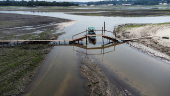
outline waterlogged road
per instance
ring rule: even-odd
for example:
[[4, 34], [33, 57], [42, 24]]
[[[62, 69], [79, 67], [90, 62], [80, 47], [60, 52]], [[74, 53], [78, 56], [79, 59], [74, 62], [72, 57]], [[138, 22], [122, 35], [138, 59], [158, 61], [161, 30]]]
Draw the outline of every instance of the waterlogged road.
[[[35, 77], [33, 81], [29, 84], [27, 88], [26, 87], [27, 92], [20, 95], [29, 96], [60, 96], [81, 96], [86, 95], [86, 89], [84, 88], [85, 80], [80, 76], [77, 59], [77, 51], [73, 51], [76, 50], [81, 51], [85, 53], [92, 54], [97, 54], [103, 52], [106, 54], [96, 55], [89, 55], [89, 57], [93, 58], [106, 76], [109, 80], [111, 84], [115, 84], [122, 87], [127, 88], [128, 91], [132, 92], [136, 92], [139, 94], [149, 96], [170, 96], [170, 64], [167, 63], [154, 58], [140, 52], [132, 48], [125, 44], [120, 44], [120, 45], [109, 47], [109, 48], [93, 50], [86, 50], [82, 48], [70, 46], [55, 46], [51, 51], [46, 57], [38, 73]], [[52, 13], [44, 12], [24, 12], [10, 11], [9, 13], [27, 14], [34, 15], [49, 16], [70, 19], [78, 21], [71, 26], [67, 26], [63, 31], [67, 33], [59, 37], [59, 39], [71, 39], [74, 34], [81, 32], [85, 30], [89, 27], [92, 26], [98, 29], [102, 28], [104, 20], [106, 23], [106, 29], [112, 31], [114, 27], [120, 24], [131, 23], [160, 23], [169, 22], [170, 16], [152, 17], [138, 17], [134, 18], [122, 17], [102, 17], [92, 16], [94, 17], [86, 16], [82, 16], [70, 15], [62, 13], [50, 12]], [[88, 42], [88, 47], [99, 47], [103, 44], [101, 37], [97, 37], [97, 41], [95, 45]], [[109, 36], [114, 37], [110, 32], [105, 34]], [[106, 39], [104, 43], [108, 43]]]
[[25, 96], [70, 96], [71, 93], [71, 96], [79, 96], [86, 93], [86, 90], [84, 90], [84, 85], [82, 85], [86, 82], [81, 78], [80, 77], [79, 70], [77, 69], [78, 65], [76, 63], [75, 52], [69, 50], [72, 49], [72, 46], [68, 46], [66, 47], [56, 47], [46, 56], [45, 60], [40, 69], [40, 70], [34, 79], [33, 82], [30, 83], [26, 89], [28, 92], [20, 95]]

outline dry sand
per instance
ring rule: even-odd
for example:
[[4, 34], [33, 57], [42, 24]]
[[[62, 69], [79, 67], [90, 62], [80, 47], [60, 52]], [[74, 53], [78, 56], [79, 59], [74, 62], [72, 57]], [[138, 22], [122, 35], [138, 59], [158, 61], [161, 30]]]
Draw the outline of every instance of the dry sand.
[[120, 39], [120, 40], [125, 39], [130, 39], [144, 37], [151, 36], [155, 36], [151, 39], [142, 39], [134, 41], [131, 41], [127, 42], [130, 46], [135, 48], [154, 57], [156, 57], [162, 60], [164, 60], [170, 62], [170, 39], [164, 39], [161, 37], [165, 37], [170, 38], [170, 23], [166, 23], [164, 24], [128, 24], [120, 25], [116, 28], [115, 28], [114, 32], [117, 32], [116, 37]]

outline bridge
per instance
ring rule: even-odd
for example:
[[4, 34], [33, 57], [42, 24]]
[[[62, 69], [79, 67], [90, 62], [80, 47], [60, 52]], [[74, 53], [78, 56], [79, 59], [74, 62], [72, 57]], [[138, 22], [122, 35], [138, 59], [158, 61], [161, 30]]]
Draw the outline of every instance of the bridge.
[[[102, 36], [104, 38], [108, 39], [110, 43], [110, 39], [112, 42], [119, 42], [117, 43], [131, 41], [142, 39], [150, 39], [154, 37], [160, 37], [158, 36], [150, 36], [138, 38], [126, 39], [119, 40], [116, 38], [115, 38], [108, 36], [105, 35], [105, 32], [109, 32], [113, 34], [116, 34], [110, 31], [104, 30], [95, 30], [96, 32], [98, 31], [102, 31], [102, 34], [93, 35], [89, 35], [87, 34], [88, 30], [85, 31], [81, 32], [72, 36], [72, 39], [56, 40], [0, 40], [0, 45], [11, 45], [9, 44], [13, 45], [17, 45], [30, 44], [49, 44], [51, 43], [56, 45], [67, 44], [75, 44], [77, 42], [79, 45], [79, 42], [83, 40], [84, 39], [86, 39], [86, 44], [87, 42], [87, 37], [90, 36]], [[86, 31], [86, 34], [80, 37], [76, 38], [74, 38], [75, 36], [85, 33]]]
[[[31, 44], [49, 44], [51, 43], [56, 45], [67, 44], [73, 44], [77, 42], [79, 45], [79, 41], [83, 41], [81, 40], [86, 39], [86, 44], [87, 42], [87, 37], [90, 36], [102, 36], [104, 38], [108, 39], [110, 42], [110, 40], [114, 42], [119, 42], [117, 39], [112, 37], [108, 36], [105, 35], [105, 32], [108, 32], [113, 33], [113, 32], [105, 30], [104, 31], [102, 26], [102, 30], [93, 30], [96, 32], [100, 31], [102, 33], [100, 34], [92, 35], [88, 35], [87, 33], [89, 30], [84, 31], [79, 33], [72, 36], [72, 39], [57, 40], [0, 40], [0, 45], [16, 45]], [[81, 34], [82, 34], [84, 35], [77, 38], [73, 38], [76, 36]]]
[[[79, 33], [72, 36], [72, 39], [56, 40], [0, 40], [0, 45], [16, 45], [31, 44], [53, 44], [57, 45], [66, 44], [73, 44], [78, 43], [84, 39], [86, 39], [86, 45], [87, 43], [87, 37], [90, 36], [102, 36], [104, 38], [108, 39], [110, 43], [110, 40], [114, 42], [119, 42], [117, 43], [123, 42], [136, 40], [141, 39], [150, 39], [154, 36], [152, 36], [137, 38], [127, 39], [119, 40], [116, 38], [115, 38], [108, 36], [105, 35], [106, 32], [109, 32], [116, 36], [116, 32], [115, 34], [114, 32], [105, 30], [105, 21], [104, 23], [104, 30], [102, 26], [102, 30], [93, 30], [96, 32], [101, 32], [101, 34], [91, 35], [87, 34], [87, 33], [89, 30], [84, 31]], [[82, 34], [84, 35], [77, 38], [73, 38], [76, 36], [81, 34]]]

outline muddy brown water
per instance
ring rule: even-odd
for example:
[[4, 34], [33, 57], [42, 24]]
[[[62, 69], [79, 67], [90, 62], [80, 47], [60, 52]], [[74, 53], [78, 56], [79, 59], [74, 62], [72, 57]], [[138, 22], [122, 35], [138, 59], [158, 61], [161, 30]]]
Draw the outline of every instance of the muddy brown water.
[[[155, 58], [154, 58], [135, 49], [130, 47], [126, 44], [119, 44], [119, 45], [108, 47], [104, 49], [87, 50], [79, 47], [73, 46], [55, 46], [46, 57], [39, 71], [36, 75], [32, 82], [26, 87], [26, 92], [20, 95], [27, 96], [82, 96], [86, 95], [87, 91], [84, 85], [86, 80], [81, 77], [79, 72], [80, 72], [78, 67], [79, 63], [77, 62], [77, 58], [82, 59], [76, 56], [78, 51], [84, 52], [86, 55], [86, 51], [89, 57], [94, 59], [100, 67], [103, 72], [108, 78], [112, 84], [116, 84], [121, 87], [127, 88], [127, 90], [132, 90], [138, 94], [149, 96], [170, 96], [170, 64]], [[138, 17], [134, 18], [122, 17], [102, 17], [92, 16], [94, 17], [86, 16], [82, 16], [70, 15], [58, 12], [50, 12], [52, 13], [44, 12], [33, 12], [35, 13], [30, 12], [4, 11], [7, 13], [12, 13], [25, 14], [36, 15], [57, 17], [69, 19], [76, 20], [77, 22], [70, 26], [65, 27], [63, 31], [67, 33], [59, 37], [59, 39], [71, 39], [74, 34], [81, 32], [85, 30], [89, 27], [92, 26], [98, 29], [102, 29], [104, 20], [106, 23], [106, 29], [112, 31], [114, 27], [120, 24], [131, 23], [158, 23], [169, 22], [170, 16], [150, 17]], [[87, 46], [89, 48], [96, 47], [100, 47], [103, 43], [101, 37], [97, 37], [96, 44], [88, 43]], [[110, 32], [105, 34], [109, 36], [114, 37]], [[104, 42], [106, 44], [109, 42], [105, 39]], [[85, 39], [83, 43], [85, 47]], [[104, 54], [100, 54], [103, 52]]]

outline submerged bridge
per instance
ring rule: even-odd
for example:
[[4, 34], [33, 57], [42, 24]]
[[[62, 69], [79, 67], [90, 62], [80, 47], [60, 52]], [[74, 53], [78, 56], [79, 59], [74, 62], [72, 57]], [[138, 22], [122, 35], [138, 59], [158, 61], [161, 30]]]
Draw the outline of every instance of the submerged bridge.
[[[80, 44], [78, 43], [84, 39], [86, 39], [86, 44], [87, 42], [87, 37], [90, 36], [102, 36], [104, 38], [108, 39], [110, 43], [110, 39], [112, 42], [117, 42], [117, 43], [130, 41], [142, 39], [150, 39], [154, 37], [159, 37], [157, 36], [152, 36], [137, 38], [127, 39], [119, 40], [116, 38], [115, 38], [108, 36], [105, 35], [105, 32], [109, 32], [113, 34], [115, 34], [115, 33], [110, 31], [104, 30], [103, 31], [103, 27], [102, 30], [93, 30], [97, 32], [98, 31], [102, 31], [102, 34], [90, 35], [87, 34], [88, 31], [88, 30], [82, 32], [74, 35], [73, 34], [72, 39], [56, 40], [0, 40], [0, 45], [16, 45], [31, 44], [52, 44], [59, 45], [63, 44], [61, 45], [65, 44], [63, 45], [68, 44]], [[77, 37], [79, 38], [73, 38], [76, 36], [82, 34], [84, 34], [82, 35], [84, 36]], [[85, 34], [82, 33], [87, 33]]]
[[[137, 38], [129, 39], [119, 40], [115, 38], [108, 36], [105, 35], [106, 32], [109, 32], [116, 36], [116, 32], [115, 34], [114, 32], [105, 30], [105, 21], [104, 24], [104, 30], [102, 26], [102, 30], [94, 30], [96, 33], [101, 32], [101, 34], [91, 35], [87, 34], [87, 33], [89, 30], [84, 31], [79, 33], [72, 36], [72, 39], [56, 40], [0, 40], [0, 45], [15, 45], [30, 44], [53, 44], [58, 45], [65, 44], [63, 45], [69, 44], [73, 44], [78, 43], [84, 39], [86, 39], [86, 45], [87, 43], [87, 37], [90, 36], [102, 36], [104, 38], [108, 39], [110, 43], [110, 39], [112, 42], [116, 42], [118, 43], [123, 42], [136, 40], [141, 39], [152, 38], [151, 36], [147, 37]], [[77, 38], [73, 38], [76, 36], [81, 34], [82, 34], [84, 35]]]
[[[72, 39], [57, 40], [0, 40], [0, 45], [9, 45], [7, 44], [15, 45], [30, 44], [58, 44], [56, 45], [65, 44], [71, 44], [78, 43], [84, 39], [86, 39], [86, 44], [87, 42], [87, 37], [90, 36], [102, 36], [104, 38], [108, 39], [110, 42], [110, 40], [114, 42], [119, 42], [117, 39], [112, 37], [108, 36], [105, 35], [105, 32], [108, 32], [113, 33], [113, 32], [105, 30], [104, 31], [102, 26], [102, 30], [95, 30], [93, 31], [97, 32], [99, 31], [103, 33], [99, 34], [93, 35], [88, 35], [87, 33], [89, 30], [84, 31], [80, 33], [76, 34], [72, 36]], [[76, 36], [81, 34], [82, 34], [84, 35], [77, 38], [73, 38]], [[83, 34], [84, 33], [86, 34]]]
[[[117, 39], [112, 37], [108, 36], [105, 35], [105, 32], [109, 32], [113, 34], [113, 32], [105, 30], [105, 21], [104, 23], [104, 29], [102, 26], [102, 30], [93, 30], [96, 32], [100, 31], [101, 33], [102, 34], [90, 35], [86, 33], [90, 30], [85, 29], [87, 30], [82, 32], [81, 32], [72, 36], [72, 39], [56, 40], [0, 40], [0, 45], [15, 45], [30, 44], [50, 44], [61, 45], [61, 43], [64, 44], [62, 43], [67, 44], [71, 44], [78, 43], [79, 45], [79, 41], [83, 41], [81, 40], [86, 39], [86, 45], [87, 43], [87, 37], [90, 36], [102, 36], [104, 38], [108, 39], [110, 43], [110, 40], [114, 42], [119, 42]], [[73, 38], [76, 36], [81, 34], [82, 34], [84, 35], [77, 38]]]

